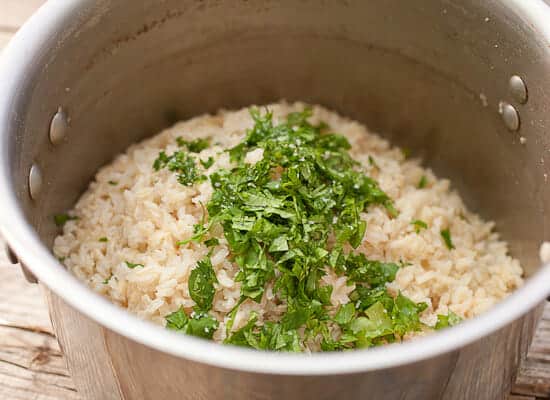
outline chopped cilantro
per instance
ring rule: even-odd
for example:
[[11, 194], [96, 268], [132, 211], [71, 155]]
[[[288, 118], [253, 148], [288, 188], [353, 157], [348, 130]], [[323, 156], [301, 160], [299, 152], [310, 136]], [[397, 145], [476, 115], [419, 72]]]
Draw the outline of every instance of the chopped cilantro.
[[97, 240], [100, 242], [108, 242], [108, 238], [106, 237], [101, 237]]
[[453, 312], [449, 310], [448, 314], [446, 315], [441, 315], [441, 314], [437, 316], [437, 322], [434, 328], [438, 330], [456, 325], [462, 321], [462, 319], [457, 315]]
[[352, 321], [355, 316], [355, 307], [353, 303], [347, 303], [339, 308], [334, 318], [334, 321], [340, 325], [344, 325], [348, 324]]
[[325, 285], [327, 286], [321, 286], [317, 288], [316, 293], [316, 298], [321, 304], [326, 305], [330, 305], [331, 303], [331, 296], [333, 289], [334, 288], [330, 285]]
[[112, 274], [101, 283], [106, 284], [108, 284], [110, 280], [113, 276], [113, 274]]
[[181, 307], [178, 311], [172, 313], [165, 317], [166, 321], [166, 327], [169, 329], [178, 331], [183, 333], [208, 339], [212, 338], [219, 325], [218, 321], [212, 316], [206, 313], [193, 312], [190, 318]]
[[255, 313], [251, 313], [247, 324], [235, 332], [226, 339], [223, 343], [246, 347], [251, 347], [256, 349], [301, 352], [300, 337], [296, 329], [288, 328], [283, 323], [269, 322], [265, 322], [262, 327], [257, 326], [257, 317]]
[[214, 237], [204, 241], [204, 244], [208, 247], [213, 247], [219, 245], [219, 239]]
[[425, 175], [422, 175], [422, 176], [419, 181], [417, 187], [420, 189], [422, 189], [426, 187], [427, 183], [427, 179]]
[[206, 169], [210, 168], [214, 163], [214, 158], [212, 157], [210, 157], [206, 160], [200, 160], [201, 165]]
[[65, 261], [66, 257], [58, 257], [58, 261], [61, 263], [63, 263]]
[[177, 172], [177, 178], [179, 183], [186, 186], [190, 186], [194, 183], [203, 181], [207, 179], [205, 175], [203, 175], [199, 172], [195, 163], [195, 158], [181, 151], [177, 151], [169, 156], [163, 151], [162, 151], [154, 162], [153, 167], [156, 171], [166, 167], [169, 171]]
[[413, 220], [410, 224], [415, 226], [415, 232], [418, 233], [423, 229], [427, 229], [428, 227], [428, 226], [424, 221], [420, 220]]
[[[349, 154], [350, 145], [344, 136], [330, 132], [326, 123], [315, 126], [308, 122], [312, 110], [288, 114], [285, 122], [274, 124], [271, 112], [252, 109], [250, 113], [254, 122], [242, 142], [228, 151], [233, 165], [229, 168], [218, 169], [209, 176], [213, 191], [200, 223], [195, 225], [192, 238], [177, 243], [202, 242], [210, 248], [220, 242], [211, 234], [221, 228], [238, 271], [234, 278], [241, 286], [241, 299], [228, 315], [225, 343], [261, 349], [288, 351], [302, 351], [307, 340], [321, 340], [322, 350], [338, 350], [376, 345], [400, 339], [408, 332], [422, 329], [419, 315], [427, 306], [423, 303], [416, 304], [401, 294], [392, 297], [385, 286], [394, 279], [400, 266], [394, 263], [367, 259], [364, 254], [352, 252], [362, 243], [367, 224], [361, 215], [375, 205], [383, 206], [392, 218], [398, 215], [392, 200]], [[286, 305], [286, 311], [278, 321], [259, 322], [256, 314], [251, 312], [247, 324], [232, 332], [233, 319], [243, 301], [261, 301], [268, 284], [273, 284], [273, 292], [279, 302]], [[197, 305], [194, 312], [204, 313], [211, 308], [217, 280], [209, 258], [205, 258], [190, 272], [189, 293]], [[157, 170], [166, 167], [177, 174], [181, 183], [189, 185], [198, 181], [188, 177], [198, 175], [193, 157], [179, 151], [169, 156], [161, 152], [153, 167]], [[332, 268], [336, 274], [346, 276], [350, 285], [355, 285], [348, 304], [341, 306], [333, 316], [331, 302], [332, 286], [322, 284], [327, 268]], [[192, 319], [181, 310], [167, 317], [167, 327], [189, 333]], [[246, 153], [257, 149], [263, 149], [263, 158], [254, 165], [244, 163]], [[343, 333], [336, 340], [333, 336], [332, 329], [337, 324]], [[205, 169], [213, 164], [209, 161], [198, 160]], [[178, 144], [192, 150], [187, 141], [178, 140]], [[369, 157], [370, 165], [376, 165], [374, 159]]]
[[109, 180], [108, 183], [110, 185], [115, 186], [119, 183], [117, 181]]
[[450, 250], [454, 249], [455, 247], [452, 241], [451, 234], [449, 229], [445, 229], [440, 231], [441, 235], [447, 248]]
[[218, 283], [210, 258], [205, 258], [205, 259], [198, 261], [197, 264], [190, 274], [189, 281], [189, 292], [191, 297], [197, 305], [197, 310], [203, 311], [205, 312], [210, 310], [215, 292], [214, 283]]
[[345, 262], [345, 270], [349, 280], [353, 282], [364, 282], [370, 285], [371, 287], [376, 286], [383, 285], [388, 282], [392, 282], [399, 268], [398, 264], [392, 263], [384, 263], [384, 262], [368, 260], [363, 254], [354, 255], [350, 253]]
[[143, 264], [139, 264], [128, 262], [130, 261], [125, 261], [125, 265], [126, 264], [128, 268], [133, 269], [137, 267], [144, 267], [144, 265]]
[[179, 147], [187, 147], [188, 151], [194, 153], [199, 153], [210, 146], [210, 139], [208, 138], [201, 138], [195, 139], [191, 141], [187, 141], [180, 137], [176, 137], [176, 141]]
[[71, 216], [67, 214], [57, 214], [59, 215], [54, 215], [54, 221], [57, 226], [60, 227], [64, 226], [67, 221], [72, 220], [76, 220], [79, 218], [75, 216]]

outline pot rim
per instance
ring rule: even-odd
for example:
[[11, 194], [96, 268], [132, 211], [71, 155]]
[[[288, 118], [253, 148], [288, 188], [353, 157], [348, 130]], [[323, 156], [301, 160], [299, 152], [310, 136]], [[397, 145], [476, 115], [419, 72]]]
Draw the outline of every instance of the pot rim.
[[[69, 0], [65, 1], [49, 1], [38, 10], [9, 43], [0, 58], [0, 122], [0, 205], [0, 230], [9, 245], [36, 277], [67, 303], [88, 317], [120, 335], [160, 351], [194, 361], [228, 369], [270, 374], [293, 375], [329, 375], [364, 372], [409, 364], [456, 350], [494, 332], [524, 315], [543, 301], [550, 292], [550, 264], [544, 265], [518, 290], [486, 312], [455, 327], [423, 337], [411, 342], [349, 352], [342, 352], [307, 354], [294, 354], [259, 351], [223, 345], [170, 331], [150, 322], [142, 320], [92, 291], [77, 279], [59, 263], [43, 243], [24, 216], [12, 187], [8, 162], [9, 138], [10, 127], [18, 116], [13, 110], [19, 91], [30, 73], [34, 55], [42, 52], [47, 41], [77, 20], [85, 8], [94, 6], [94, 0]], [[550, 44], [550, 8], [541, 0], [505, 0], [504, 4], [531, 22], [532, 29], [538, 31]]]

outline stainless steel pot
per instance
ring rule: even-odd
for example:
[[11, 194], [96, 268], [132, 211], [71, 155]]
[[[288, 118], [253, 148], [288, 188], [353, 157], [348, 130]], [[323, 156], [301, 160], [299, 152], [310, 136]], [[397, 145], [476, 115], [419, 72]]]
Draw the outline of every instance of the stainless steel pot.
[[[537, 307], [550, 291], [550, 266], [540, 266], [537, 254], [541, 240], [549, 238], [548, 224], [550, 145], [550, 9], [540, 0], [325, 1], [61, 0], [48, 2], [16, 36], [3, 55], [0, 67], [0, 219], [2, 232], [23, 264], [49, 289], [52, 318], [80, 393], [93, 399], [301, 399], [364, 398], [399, 399], [500, 399], [508, 392], [520, 358], [525, 354], [538, 315]], [[127, 146], [181, 118], [216, 109], [264, 103], [282, 98], [320, 103], [362, 121], [418, 155], [441, 176], [450, 177], [471, 208], [498, 222], [498, 228], [526, 269], [526, 285], [484, 315], [453, 328], [413, 342], [362, 351], [311, 355], [273, 354], [223, 346], [170, 332], [134, 317], [91, 292], [60, 265], [49, 250], [56, 232], [51, 216], [70, 208], [98, 168]]]

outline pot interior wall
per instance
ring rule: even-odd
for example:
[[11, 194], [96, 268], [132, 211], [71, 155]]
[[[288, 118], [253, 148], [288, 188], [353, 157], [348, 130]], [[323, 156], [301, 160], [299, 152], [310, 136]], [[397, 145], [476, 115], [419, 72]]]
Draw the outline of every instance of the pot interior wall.
[[[70, 209], [98, 169], [131, 144], [178, 120], [218, 109], [268, 103], [282, 98], [322, 104], [364, 123], [420, 157], [442, 177], [449, 177], [470, 208], [497, 222], [497, 228], [511, 244], [512, 253], [521, 259], [529, 275], [538, 267], [537, 248], [546, 234], [546, 201], [550, 198], [546, 182], [550, 121], [550, 48], [523, 16], [497, 1], [441, 1], [407, 2], [396, 0], [346, 1], [188, 1], [115, 0], [87, 2], [87, 8], [66, 17], [71, 26], [46, 39], [44, 48], [28, 72], [29, 79], [17, 102], [20, 117], [14, 130], [10, 154], [14, 183], [28, 217], [49, 247], [57, 231], [51, 215]], [[61, 105], [70, 117], [70, 130], [64, 143], [54, 146], [48, 142], [49, 120]], [[47, 186], [35, 202], [28, 198], [27, 173], [33, 160], [41, 166]], [[508, 132], [497, 111], [501, 100], [512, 102], [521, 113], [521, 131]], [[525, 106], [513, 102], [508, 90], [508, 78], [519, 73], [529, 86], [529, 101]], [[520, 145], [520, 135], [528, 140]]]

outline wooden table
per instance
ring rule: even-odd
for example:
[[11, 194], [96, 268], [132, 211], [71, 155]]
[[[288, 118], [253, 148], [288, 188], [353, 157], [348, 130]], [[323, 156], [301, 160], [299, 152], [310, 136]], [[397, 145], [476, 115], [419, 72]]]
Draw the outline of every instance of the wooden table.
[[[2, 250], [0, 251], [0, 400], [58, 400], [81, 399], [77, 393], [50, 323], [48, 311], [39, 285], [27, 284], [18, 267], [10, 264]], [[521, 366], [518, 377], [509, 400], [521, 400], [550, 399], [550, 304], [547, 304], [528, 357]], [[21, 25], [44, 0], [0, 0], [0, 48], [4, 46]], [[3, 249], [3, 244], [0, 238], [0, 249]]]

